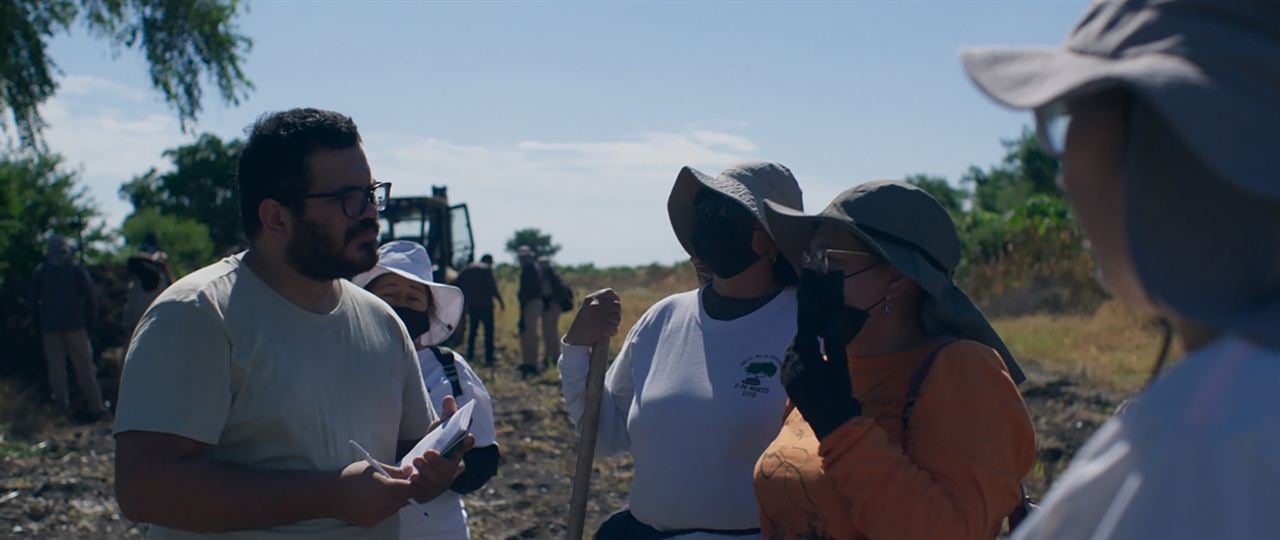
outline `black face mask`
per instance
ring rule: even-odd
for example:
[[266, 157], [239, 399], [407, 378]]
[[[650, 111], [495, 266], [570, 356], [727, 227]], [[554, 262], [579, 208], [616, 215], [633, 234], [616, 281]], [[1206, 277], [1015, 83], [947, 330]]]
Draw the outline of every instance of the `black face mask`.
[[756, 263], [762, 257], [751, 248], [755, 219], [747, 209], [733, 200], [712, 191], [704, 189], [696, 196], [694, 201], [695, 223], [691, 239], [695, 254], [717, 276], [725, 279], [737, 276]]
[[430, 319], [429, 314], [425, 311], [420, 311], [402, 307], [393, 306], [393, 310], [405, 325], [411, 338], [416, 341], [421, 336], [429, 331], [430, 327]]
[[822, 340], [829, 362], [847, 362], [845, 349], [860, 332], [870, 316], [870, 310], [880, 303], [882, 299], [865, 310], [846, 305], [844, 301], [844, 273], [836, 271], [820, 274], [814, 270], [804, 269], [797, 284], [797, 334], [814, 335]]

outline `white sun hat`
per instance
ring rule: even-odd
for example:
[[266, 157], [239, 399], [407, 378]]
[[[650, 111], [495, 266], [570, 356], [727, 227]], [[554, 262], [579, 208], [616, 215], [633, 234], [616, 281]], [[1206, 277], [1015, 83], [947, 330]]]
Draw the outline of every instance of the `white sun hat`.
[[374, 279], [388, 273], [392, 273], [416, 283], [424, 284], [432, 295], [431, 322], [429, 330], [417, 339], [418, 345], [423, 346], [437, 345], [447, 339], [454, 332], [460, 321], [464, 305], [464, 294], [459, 288], [435, 282], [432, 277], [433, 267], [430, 257], [425, 248], [420, 244], [410, 241], [397, 240], [381, 245], [378, 250], [379, 261], [373, 269], [356, 276], [351, 281], [356, 285], [363, 288], [368, 286]]

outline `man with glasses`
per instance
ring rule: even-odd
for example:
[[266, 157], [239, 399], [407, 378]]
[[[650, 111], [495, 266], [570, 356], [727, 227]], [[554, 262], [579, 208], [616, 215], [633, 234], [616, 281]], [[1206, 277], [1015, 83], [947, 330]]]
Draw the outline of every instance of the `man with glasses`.
[[435, 419], [409, 336], [390, 307], [345, 279], [372, 268], [377, 261], [378, 210], [384, 208], [391, 184], [374, 181], [354, 122], [342, 114], [314, 109], [296, 109], [264, 116], [255, 123], [240, 158], [238, 177], [243, 222], [248, 249], [197, 271], [171, 285], [148, 309], [133, 337], [122, 376], [117, 420], [116, 491], [122, 511], [129, 520], [151, 523], [152, 538], [311, 538], [396, 538], [398, 530], [397, 511], [411, 499], [429, 500], [447, 489], [459, 471], [458, 462], [430, 452], [402, 468], [383, 464], [390, 476], [378, 472], [350, 440], [362, 445], [379, 463], [394, 464], [422, 437]]

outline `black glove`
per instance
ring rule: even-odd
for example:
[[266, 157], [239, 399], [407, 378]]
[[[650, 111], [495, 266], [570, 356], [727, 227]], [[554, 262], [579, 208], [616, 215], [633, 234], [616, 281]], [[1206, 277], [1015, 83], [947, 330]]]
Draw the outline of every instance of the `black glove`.
[[[853, 329], [846, 320], [849, 316], [843, 304], [843, 275], [837, 272], [821, 275], [806, 269], [801, 278], [797, 290], [797, 334], [786, 356], [782, 371], [782, 379], [786, 392], [820, 440], [824, 438], [846, 421], [861, 414], [862, 404], [853, 396], [844, 347], [853, 337], [845, 335]], [[828, 346], [825, 360], [819, 338]]]
[[495, 444], [470, 450], [463, 457], [465, 467], [463, 471], [453, 482], [450, 489], [456, 493], [464, 495], [469, 494], [479, 489], [491, 478], [495, 475], [499, 464], [500, 456], [499, 447]]

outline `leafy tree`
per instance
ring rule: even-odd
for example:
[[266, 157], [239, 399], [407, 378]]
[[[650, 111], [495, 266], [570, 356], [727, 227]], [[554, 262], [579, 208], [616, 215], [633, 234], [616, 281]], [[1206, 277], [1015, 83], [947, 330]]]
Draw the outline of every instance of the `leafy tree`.
[[971, 167], [961, 180], [962, 184], [972, 186], [975, 207], [982, 210], [996, 212], [1005, 212], [1015, 207], [1033, 195], [1039, 194], [1054, 197], [1061, 196], [1055, 182], [1060, 164], [1052, 155], [1041, 149], [1032, 131], [1026, 128], [1017, 139], [1001, 141], [1006, 152], [1001, 164], [983, 170], [977, 167]]
[[236, 176], [239, 155], [244, 143], [238, 139], [225, 142], [213, 134], [203, 134], [194, 143], [167, 150], [162, 154], [173, 162], [174, 171], [161, 174], [154, 169], [123, 184], [119, 191], [121, 198], [131, 201], [135, 214], [154, 209], [163, 215], [188, 219], [205, 225], [213, 248], [220, 253], [240, 244], [242, 237]]
[[[240, 6], [239, 0], [6, 0], [0, 3], [0, 106], [9, 110], [20, 141], [28, 148], [43, 148], [42, 130], [45, 125], [37, 108], [56, 93], [58, 67], [47, 54], [48, 42], [55, 34], [68, 32], [77, 20], [94, 36], [106, 40], [117, 54], [124, 49], [141, 49], [148, 63], [152, 85], [176, 111], [184, 132], [201, 111], [202, 77], [213, 83], [224, 102], [236, 105], [253, 85], [240, 69], [243, 57], [252, 46], [251, 40], [239, 33], [235, 22]], [[8, 122], [0, 122], [7, 130]]]
[[922, 189], [935, 198], [953, 217], [964, 211], [964, 205], [970, 194], [961, 188], [954, 187], [944, 177], [921, 174], [906, 176], [905, 181]]
[[122, 233], [129, 245], [137, 246], [142, 243], [148, 234], [154, 234], [161, 249], [168, 255], [172, 271], [178, 276], [208, 264], [215, 254], [213, 245], [209, 237], [209, 230], [205, 225], [190, 219], [169, 215], [163, 215], [152, 209], [147, 209], [130, 216], [122, 225]]
[[[22, 152], [0, 156], [0, 277], [7, 285], [11, 280], [24, 281], [43, 257], [44, 251], [43, 243], [50, 233], [60, 234], [73, 239], [80, 237], [88, 244], [106, 239], [107, 235], [101, 225], [88, 225], [98, 212], [87, 198], [84, 187], [79, 185], [75, 173], [64, 169], [60, 156], [33, 154]], [[91, 251], [85, 255], [96, 256], [97, 251]]]
[[561, 246], [552, 242], [552, 238], [549, 234], [545, 234], [536, 228], [527, 228], [525, 229], [517, 230], [510, 239], [506, 242], [505, 250], [510, 253], [515, 254], [519, 246], [529, 246], [534, 252], [536, 256], [553, 256], [560, 251]]

